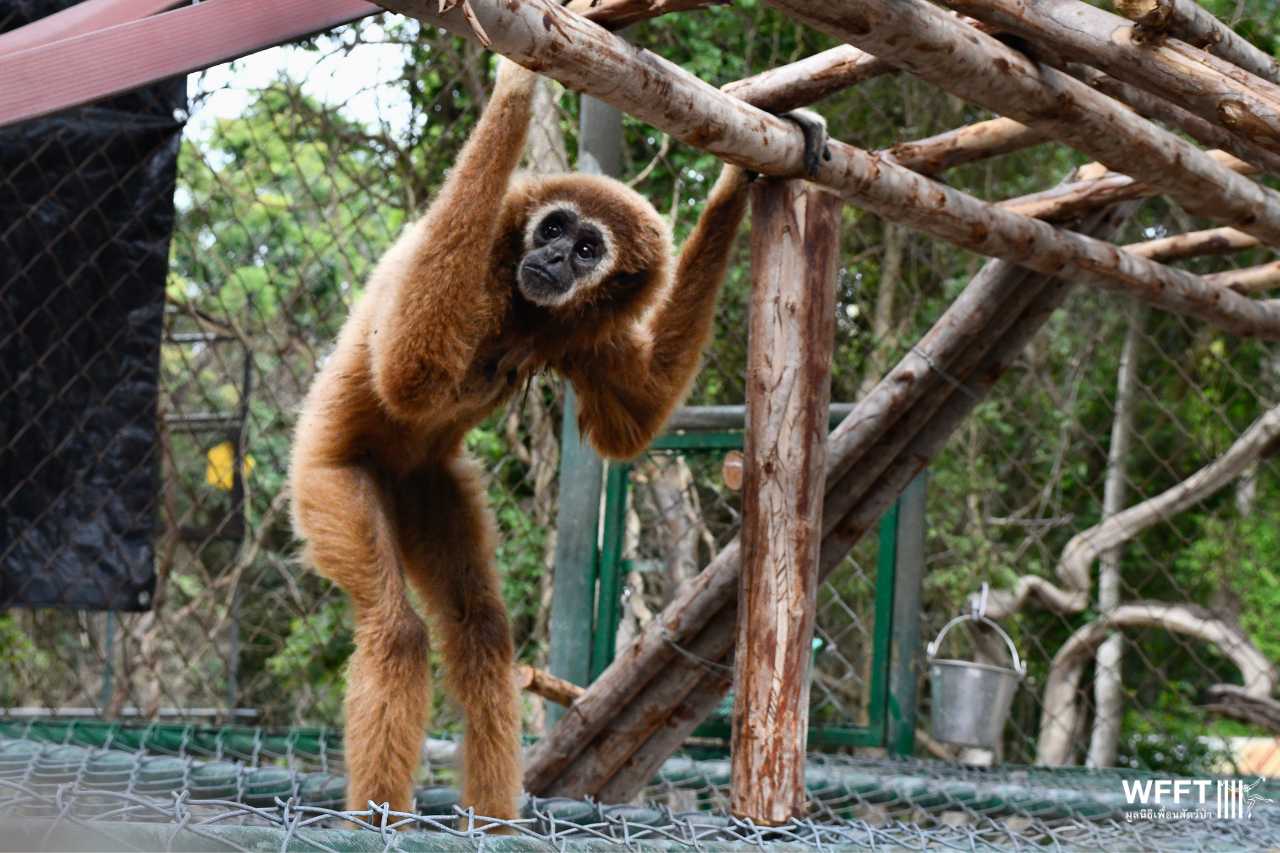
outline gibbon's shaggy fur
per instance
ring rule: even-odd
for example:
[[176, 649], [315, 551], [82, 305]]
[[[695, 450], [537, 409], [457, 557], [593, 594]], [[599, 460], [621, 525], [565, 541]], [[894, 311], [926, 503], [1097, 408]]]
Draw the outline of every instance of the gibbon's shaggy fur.
[[[294, 528], [305, 543], [304, 560], [349, 593], [355, 608], [355, 648], [349, 667], [345, 741], [349, 808], [362, 810], [371, 801], [407, 811], [431, 699], [427, 631], [407, 592], [416, 591], [441, 641], [447, 690], [465, 713], [462, 801], [484, 816], [515, 818], [521, 789], [520, 715], [513, 675], [513, 646], [494, 560], [495, 531], [480, 473], [463, 451], [463, 437], [537, 371], [551, 366], [571, 381], [579, 397], [581, 430], [605, 456], [627, 458], [642, 451], [681, 399], [697, 370], [712, 325], [715, 301], [746, 202], [746, 173], [726, 165], [678, 260], [673, 260], [670, 231], [648, 201], [615, 180], [578, 174], [511, 181], [524, 147], [536, 74], [503, 60], [494, 94], [435, 201], [382, 258], [305, 399], [295, 437], [290, 471]], [[536, 287], [555, 275], [524, 270], [551, 229], [530, 218], [567, 210], [596, 236], [594, 266], [554, 299], [537, 299]], [[554, 247], [536, 255], [557, 269], [566, 269]]]

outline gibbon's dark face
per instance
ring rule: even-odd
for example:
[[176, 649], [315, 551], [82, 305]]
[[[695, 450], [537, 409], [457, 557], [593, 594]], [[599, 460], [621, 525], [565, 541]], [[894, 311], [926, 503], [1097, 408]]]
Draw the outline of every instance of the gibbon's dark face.
[[536, 211], [530, 220], [524, 243], [525, 252], [518, 266], [517, 281], [521, 293], [533, 303], [547, 307], [555, 307], [566, 304], [581, 290], [599, 283], [613, 266], [608, 230], [588, 218], [584, 218], [572, 204], [557, 202]]

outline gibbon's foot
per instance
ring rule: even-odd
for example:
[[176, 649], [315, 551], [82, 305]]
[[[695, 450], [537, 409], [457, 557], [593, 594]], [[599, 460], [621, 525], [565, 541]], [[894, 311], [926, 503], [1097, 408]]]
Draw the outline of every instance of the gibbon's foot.
[[806, 176], [815, 177], [822, 160], [830, 160], [831, 156], [828, 144], [826, 120], [819, 114], [810, 110], [796, 110], [778, 115], [796, 124], [801, 130], [804, 136], [804, 163]]

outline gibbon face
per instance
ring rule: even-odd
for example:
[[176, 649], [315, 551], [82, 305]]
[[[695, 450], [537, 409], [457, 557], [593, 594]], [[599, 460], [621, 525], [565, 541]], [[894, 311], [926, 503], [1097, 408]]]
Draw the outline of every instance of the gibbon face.
[[652, 299], [655, 289], [665, 286], [669, 273], [672, 245], [669, 229], [650, 203], [632, 189], [610, 178], [577, 174], [526, 179], [515, 184], [508, 200], [520, 238], [519, 256], [515, 266], [515, 285], [520, 294], [531, 303], [565, 317], [581, 317], [586, 310], [599, 319], [627, 313]]
[[517, 269], [518, 286], [525, 297], [536, 304], [554, 308], [572, 300], [577, 289], [592, 287], [605, 277], [613, 266], [610, 233], [606, 226], [585, 217], [574, 205], [563, 202], [554, 202], [534, 212], [530, 219], [524, 243], [525, 252]]

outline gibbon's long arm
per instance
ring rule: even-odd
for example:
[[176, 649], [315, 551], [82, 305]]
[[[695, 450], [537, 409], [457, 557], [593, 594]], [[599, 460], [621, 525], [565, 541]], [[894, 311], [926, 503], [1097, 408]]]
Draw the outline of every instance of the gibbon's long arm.
[[565, 369], [579, 397], [579, 426], [603, 455], [615, 458], [629, 458], [644, 450], [686, 393], [699, 368], [702, 352], [711, 334], [717, 296], [725, 277], [730, 253], [747, 204], [747, 174], [740, 168], [726, 164], [711, 192], [700, 219], [680, 251], [671, 291], [641, 328], [634, 329], [589, 359], [577, 359]]
[[491, 281], [489, 263], [504, 196], [523, 152], [531, 115], [531, 102], [538, 75], [504, 58], [500, 61], [495, 91], [458, 157], [446, 181], [424, 216], [406, 230], [374, 272], [373, 287], [389, 287], [392, 293], [378, 300], [369, 340], [374, 379], [379, 396], [392, 412], [409, 417], [454, 397], [479, 344], [497, 320], [498, 301], [485, 292]]

